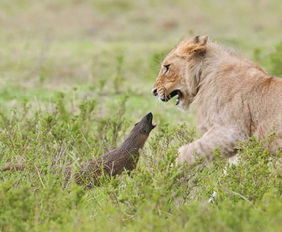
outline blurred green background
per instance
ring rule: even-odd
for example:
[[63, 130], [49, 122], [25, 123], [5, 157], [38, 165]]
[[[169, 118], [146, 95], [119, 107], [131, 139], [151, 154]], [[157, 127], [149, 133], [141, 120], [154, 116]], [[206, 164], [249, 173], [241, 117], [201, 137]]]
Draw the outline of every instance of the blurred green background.
[[161, 1], [153, 0], [134, 1], [124, 0], [44, 0], [40, 1], [32, 0], [0, 0], [0, 10], [1, 78], [16, 78], [20, 81], [36, 82], [38, 78], [44, 79], [50, 85], [55, 80], [55, 87], [66, 81], [82, 83], [91, 82], [103, 75], [108, 75], [106, 64], [111, 65], [111, 60], [120, 55], [124, 56], [124, 62], [128, 67], [125, 74], [133, 78], [152, 80], [156, 73], [151, 72], [152, 56], [170, 48], [181, 39], [190, 35], [205, 34], [218, 41], [235, 48], [251, 58], [255, 49], [260, 49], [266, 53], [272, 52], [276, 44], [281, 41], [282, 11], [282, 2], [278, 0], [244, 0], [233, 1], [217, 0], [209, 1], [165, 0]]
[[[129, 91], [145, 96], [135, 101], [135, 105], [144, 106], [144, 98], [148, 108], [136, 108], [137, 112], [156, 109], [159, 111], [163, 110], [150, 95], [151, 87], [158, 72], [160, 63], [165, 54], [181, 39], [192, 35], [205, 34], [227, 46], [233, 47], [246, 56], [258, 62], [269, 71], [280, 74], [280, 52], [275, 66], [278, 70], [273, 70], [271, 62], [271, 54], [275, 52], [275, 48], [281, 40], [282, 13], [282, 2], [278, 0], [243, 0], [233, 1], [217, 0], [209, 1], [165, 0], [161, 1], [153, 0], [132, 1], [128, 0], [40, 0], [0, 0], [0, 73], [1, 77], [0, 96], [0, 101], [6, 100], [3, 106], [16, 104], [17, 100], [28, 99], [34, 101], [35, 96], [38, 101], [47, 100], [56, 91], [62, 91], [66, 93], [74, 87], [86, 94], [92, 95], [98, 92], [105, 103], [111, 94], [125, 93]], [[166, 109], [174, 110], [173, 103], [168, 103]], [[173, 110], [172, 117], [175, 115]]]

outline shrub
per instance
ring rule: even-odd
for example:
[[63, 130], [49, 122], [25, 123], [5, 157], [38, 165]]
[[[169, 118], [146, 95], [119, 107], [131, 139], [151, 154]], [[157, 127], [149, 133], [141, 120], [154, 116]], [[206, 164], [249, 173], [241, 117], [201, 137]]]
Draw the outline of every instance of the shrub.
[[274, 52], [271, 54], [270, 55], [270, 60], [271, 74], [275, 75], [276, 76], [282, 76], [282, 42], [280, 42], [276, 47]]

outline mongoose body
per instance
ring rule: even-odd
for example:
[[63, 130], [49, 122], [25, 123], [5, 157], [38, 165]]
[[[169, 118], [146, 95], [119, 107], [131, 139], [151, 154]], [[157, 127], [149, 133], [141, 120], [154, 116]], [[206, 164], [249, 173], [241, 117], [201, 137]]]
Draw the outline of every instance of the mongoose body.
[[[153, 118], [152, 113], [149, 113], [141, 119], [133, 128], [122, 144], [117, 148], [111, 151], [96, 159], [91, 160], [81, 165], [78, 172], [74, 173], [74, 178], [77, 184], [84, 185], [88, 187], [92, 187], [93, 185], [97, 184], [97, 178], [102, 175], [106, 174], [110, 176], [114, 176], [119, 174], [126, 170], [129, 171], [135, 169], [137, 163], [139, 158], [139, 151], [144, 145], [151, 131], [155, 126], [152, 122]], [[8, 164], [1, 170], [4, 171], [10, 170], [19, 171], [25, 168], [25, 164]], [[69, 180], [73, 172], [71, 166], [67, 167], [65, 172], [66, 178], [66, 184]]]
[[111, 151], [96, 159], [87, 162], [81, 166], [79, 171], [74, 174], [75, 180], [78, 184], [89, 185], [91, 186], [96, 184], [97, 178], [103, 174], [106, 174], [110, 176], [114, 176], [119, 174], [126, 170], [129, 171], [135, 169], [139, 158], [139, 151], [144, 145], [151, 131], [155, 126], [152, 122], [153, 117], [152, 113], [149, 113], [140, 120], [133, 128], [130, 133], [121, 145], [117, 148]]

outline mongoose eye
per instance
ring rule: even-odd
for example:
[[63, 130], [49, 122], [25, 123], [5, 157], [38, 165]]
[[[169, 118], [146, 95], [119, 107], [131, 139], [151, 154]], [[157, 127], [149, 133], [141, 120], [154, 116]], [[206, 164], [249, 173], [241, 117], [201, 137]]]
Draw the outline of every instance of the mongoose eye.
[[141, 133], [146, 134], [148, 133], [146, 129], [142, 129]]

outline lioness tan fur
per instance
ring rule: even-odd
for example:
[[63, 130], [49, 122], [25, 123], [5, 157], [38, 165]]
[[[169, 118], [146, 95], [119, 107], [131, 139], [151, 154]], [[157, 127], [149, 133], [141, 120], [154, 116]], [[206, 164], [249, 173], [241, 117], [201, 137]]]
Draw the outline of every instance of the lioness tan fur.
[[178, 95], [177, 102], [180, 108], [187, 109], [190, 104], [196, 116], [199, 131], [203, 134], [201, 138], [189, 144], [180, 147], [177, 162], [181, 163], [185, 161], [189, 163], [194, 162], [197, 156], [205, 157], [211, 159], [214, 150], [218, 148], [225, 157], [230, 157], [236, 154], [236, 145], [239, 141], [243, 141], [251, 136], [255, 136], [261, 139], [267, 138], [272, 133], [271, 140], [269, 144], [269, 149], [274, 152], [282, 148], [282, 79], [273, 76], [267, 73], [256, 64], [221, 46], [216, 43], [209, 40], [207, 36], [198, 36], [181, 41], [165, 58], [158, 76], [153, 88], [153, 93], [163, 101], [167, 101], [174, 96]]

